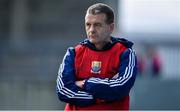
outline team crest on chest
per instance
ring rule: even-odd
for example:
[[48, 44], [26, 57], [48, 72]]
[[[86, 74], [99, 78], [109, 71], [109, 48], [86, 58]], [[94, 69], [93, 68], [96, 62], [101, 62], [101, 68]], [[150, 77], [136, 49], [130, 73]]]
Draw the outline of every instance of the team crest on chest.
[[101, 61], [92, 61], [91, 68], [91, 73], [99, 74], [101, 71]]

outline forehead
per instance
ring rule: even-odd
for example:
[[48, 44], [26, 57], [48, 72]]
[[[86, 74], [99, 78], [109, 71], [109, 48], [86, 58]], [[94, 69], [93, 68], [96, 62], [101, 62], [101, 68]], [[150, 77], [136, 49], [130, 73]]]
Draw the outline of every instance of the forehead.
[[106, 20], [106, 15], [102, 13], [101, 14], [97, 14], [93, 15], [94, 14], [89, 14], [87, 13], [85, 17], [85, 22], [88, 23], [86, 22], [94, 23], [98, 22], [99, 23], [104, 23]]

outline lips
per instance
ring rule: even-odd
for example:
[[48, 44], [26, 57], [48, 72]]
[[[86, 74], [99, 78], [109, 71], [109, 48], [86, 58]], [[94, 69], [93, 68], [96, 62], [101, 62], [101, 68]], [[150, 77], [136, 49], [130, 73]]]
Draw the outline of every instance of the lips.
[[94, 34], [89, 35], [90, 38], [96, 38], [98, 37]]

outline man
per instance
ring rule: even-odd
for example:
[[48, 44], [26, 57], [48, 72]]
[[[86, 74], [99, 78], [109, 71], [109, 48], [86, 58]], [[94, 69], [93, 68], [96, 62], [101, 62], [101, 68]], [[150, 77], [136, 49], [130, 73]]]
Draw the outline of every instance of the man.
[[73, 48], [69, 48], [66, 53], [63, 60], [58, 73], [57, 82], [57, 93], [60, 100], [66, 102], [65, 110], [129, 110], [129, 93], [134, 83], [136, 76], [137, 69], [136, 64], [136, 59], [135, 54], [131, 48], [133, 43], [122, 38], [116, 38], [111, 36], [114, 29], [114, 14], [112, 9], [108, 5], [100, 3], [98, 3], [89, 7], [86, 13], [85, 20], [85, 27], [87, 35], [87, 39], [82, 42]]

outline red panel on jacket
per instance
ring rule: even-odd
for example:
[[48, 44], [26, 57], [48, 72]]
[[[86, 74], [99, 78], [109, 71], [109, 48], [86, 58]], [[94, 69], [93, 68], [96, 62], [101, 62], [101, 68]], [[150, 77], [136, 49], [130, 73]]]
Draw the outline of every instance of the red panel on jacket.
[[[116, 43], [111, 49], [103, 51], [95, 51], [89, 48], [85, 45], [79, 45], [75, 47], [75, 64], [76, 74], [77, 80], [83, 79], [87, 79], [91, 77], [107, 78], [111, 78], [118, 73], [118, 69], [120, 64], [120, 57], [121, 53], [127, 49], [126, 47], [119, 43]], [[96, 104], [86, 107], [81, 107], [73, 105], [67, 104], [65, 110], [128, 110], [129, 108], [129, 96], [126, 96], [123, 100], [119, 101], [111, 102], [97, 102]]]

